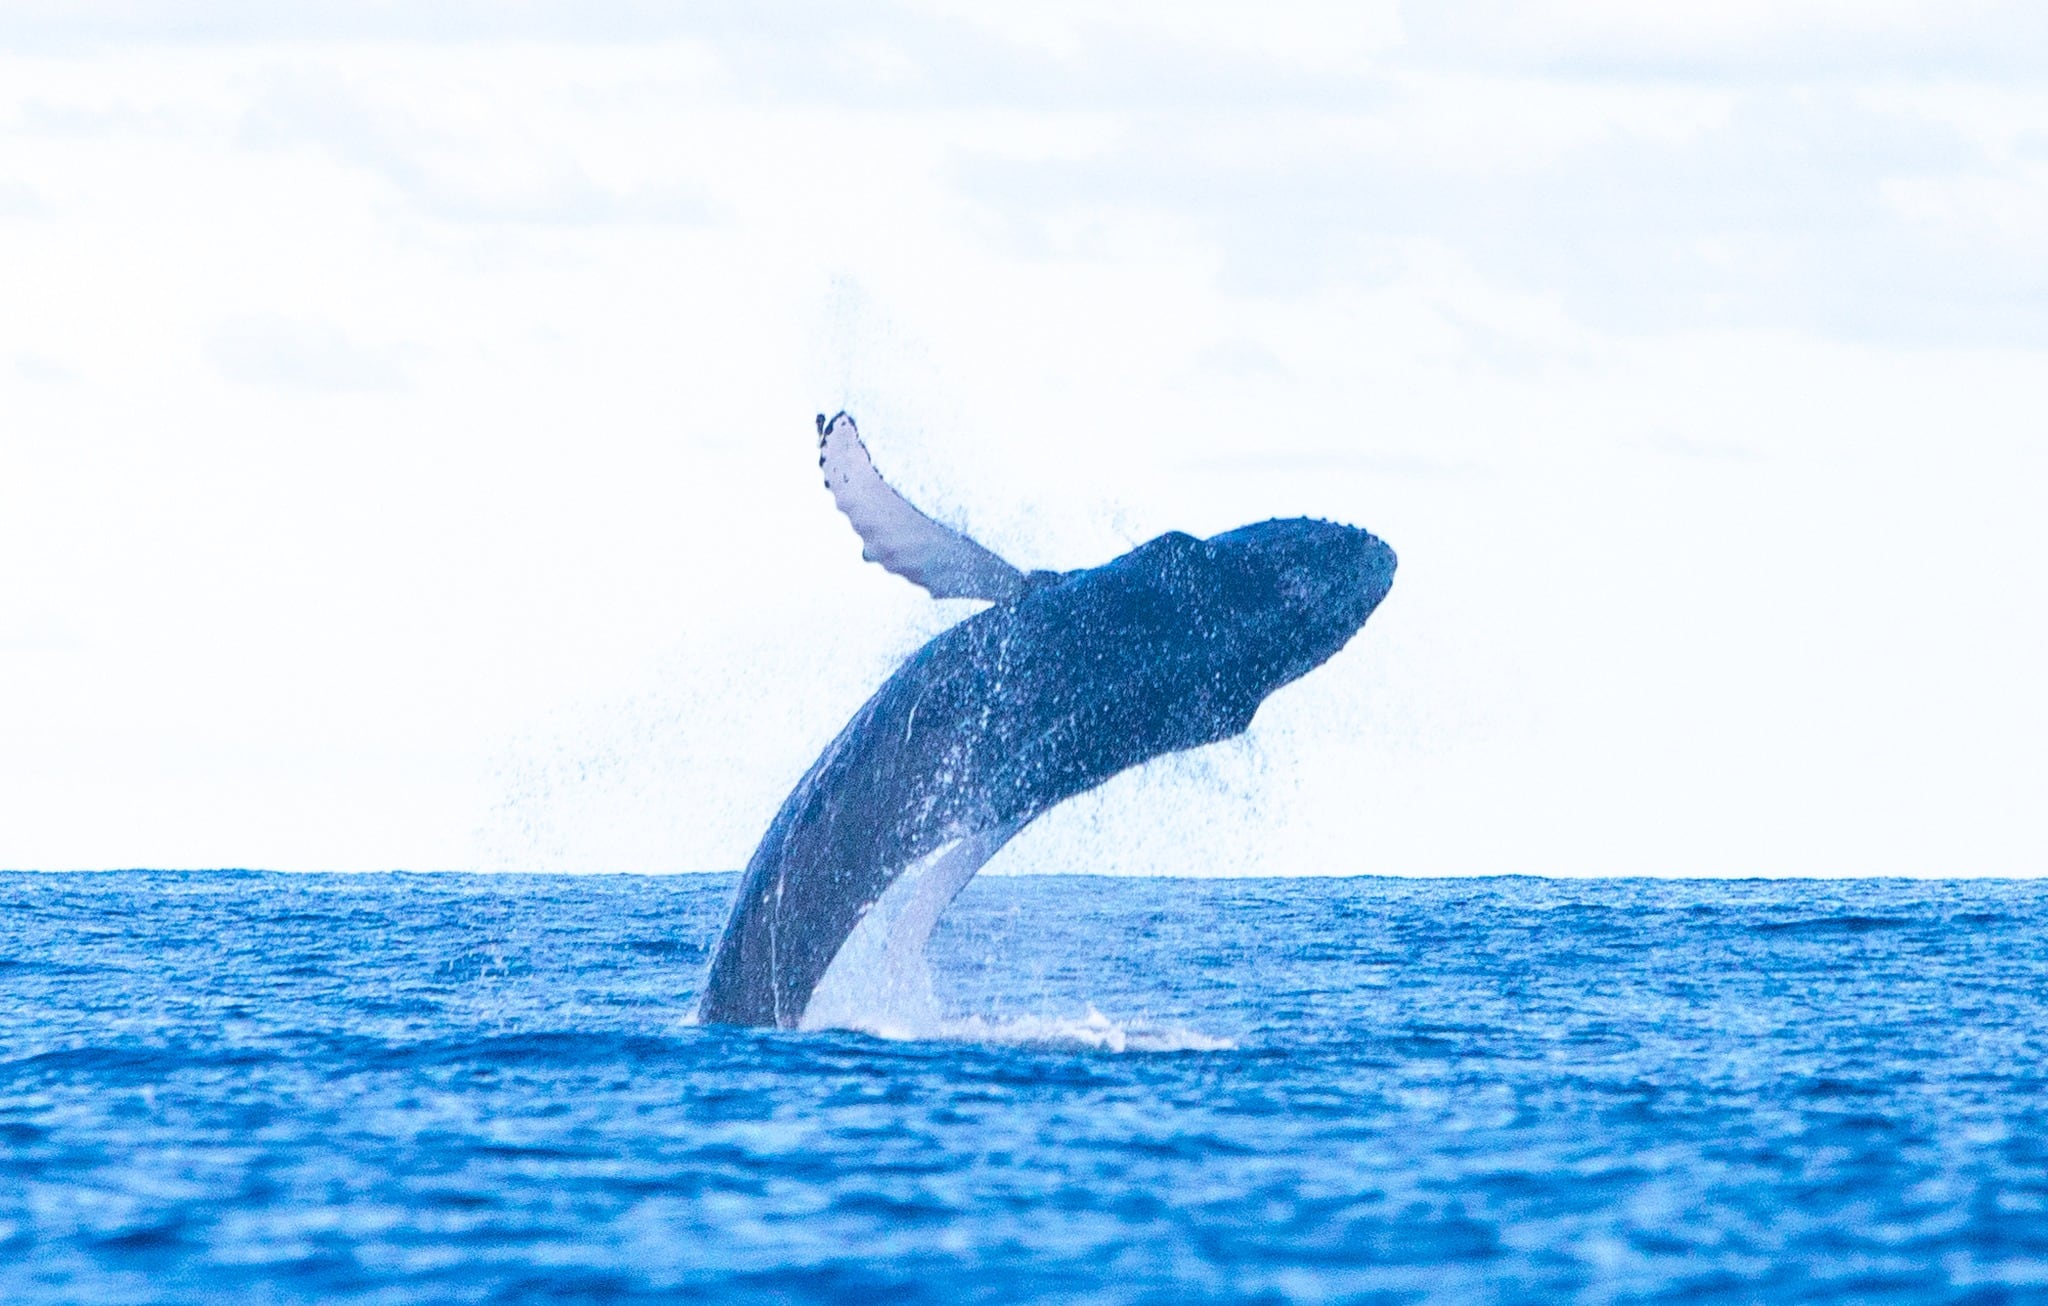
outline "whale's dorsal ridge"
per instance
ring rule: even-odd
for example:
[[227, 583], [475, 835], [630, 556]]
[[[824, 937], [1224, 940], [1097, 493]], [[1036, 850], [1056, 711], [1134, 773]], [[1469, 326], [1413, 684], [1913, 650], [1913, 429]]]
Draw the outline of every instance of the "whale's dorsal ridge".
[[843, 411], [828, 419], [821, 413], [817, 419], [821, 466], [828, 490], [863, 541], [863, 557], [919, 585], [938, 598], [972, 598], [1005, 603], [1026, 589], [1025, 577], [1018, 569], [964, 534], [933, 520], [887, 484], [877, 471], [851, 417]]

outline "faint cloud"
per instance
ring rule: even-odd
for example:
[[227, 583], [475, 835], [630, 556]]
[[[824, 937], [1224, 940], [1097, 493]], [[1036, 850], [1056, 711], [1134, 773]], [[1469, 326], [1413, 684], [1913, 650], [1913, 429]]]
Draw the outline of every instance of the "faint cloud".
[[335, 393], [363, 393], [406, 389], [407, 377], [391, 351], [363, 348], [331, 323], [264, 316], [237, 318], [219, 324], [208, 345], [208, 356], [218, 371], [230, 381], [267, 388]]
[[11, 628], [0, 626], [0, 650], [18, 654], [73, 655], [86, 648], [86, 641], [70, 626], [56, 622], [22, 623]]
[[71, 381], [77, 376], [72, 370], [52, 360], [30, 353], [19, 353], [14, 356], [13, 363], [15, 373], [23, 379], [43, 383], [59, 383]]
[[2048, 69], [2048, 11], [2032, 0], [1730, 0], [1688, 5], [1645, 5], [1629, 0], [1440, 0], [1403, 9], [1414, 57], [1470, 66], [1568, 71], [1598, 75], [1740, 78], [1763, 76], [1849, 76], [1863, 81], [1882, 74], [1954, 74], [2007, 77], [2037, 75]]
[[650, 0], [425, 0], [404, 4], [338, 0], [200, 0], [172, 5], [139, 0], [15, 0], [0, 10], [0, 49], [67, 51], [141, 45], [242, 45], [307, 42], [355, 42], [641, 46], [688, 41], [714, 47], [751, 96], [812, 102], [1006, 105], [1012, 107], [1156, 106], [1197, 100], [1211, 105], [1323, 95], [1400, 47], [1403, 27], [1398, 0], [1274, 0], [1257, 8], [1222, 0], [1144, 0], [1109, 6], [1070, 0], [1007, 6], [956, 0], [909, 0], [853, 5], [816, 0], [771, 4], [679, 4]]
[[1184, 464], [1191, 471], [1232, 477], [1246, 473], [1298, 475], [1354, 474], [1411, 478], [1470, 481], [1489, 478], [1489, 472], [1474, 464], [1400, 455], [1358, 453], [1347, 450], [1279, 450], [1267, 452], [1221, 455], [1191, 460]]
[[1219, 341], [1199, 351], [1193, 361], [1194, 370], [1205, 376], [1225, 376], [1241, 379], [1267, 378], [1284, 379], [1290, 375], [1287, 368], [1273, 352], [1257, 342], [1245, 338]]
[[1716, 462], [1753, 463], [1763, 461], [1765, 456], [1757, 450], [1737, 443], [1703, 439], [1662, 429], [1648, 435], [1643, 442], [1646, 447], [1662, 452], [1674, 454], [1691, 459]]
[[[702, 191], [674, 179], [629, 187], [600, 184], [567, 146], [539, 146], [512, 132], [523, 147], [510, 151], [482, 140], [457, 135], [401, 110], [369, 104], [346, 86], [331, 79], [324, 84], [298, 83], [272, 90], [242, 120], [244, 141], [265, 149], [318, 148], [337, 160], [380, 175], [424, 213], [454, 221], [587, 225], [628, 222], [700, 224], [711, 218], [712, 206]], [[494, 133], [490, 141], [503, 140], [508, 133]]]
[[34, 218], [44, 216], [48, 210], [40, 196], [26, 184], [16, 181], [0, 179], [0, 218]]
[[921, 65], [900, 43], [875, 36], [863, 35], [845, 42], [832, 61], [833, 72], [881, 86], [890, 87], [913, 85], [921, 80]]
[[402, 40], [426, 42], [496, 42], [519, 40], [566, 42], [635, 42], [673, 37], [707, 26], [706, 6], [661, 3], [654, 0], [584, 0], [574, 5], [551, 0], [419, 0], [415, 3], [365, 3], [361, 0], [297, 0], [287, 5], [265, 0], [189, 0], [173, 5], [144, 0], [11, 0], [0, 20], [0, 44], [21, 48], [73, 49], [142, 44], [225, 44], [301, 40]]
[[1471, 313], [1458, 311], [1448, 303], [1438, 303], [1437, 310], [1447, 326], [1454, 330], [1460, 348], [1465, 355], [1497, 375], [1532, 375], [1559, 361], [1562, 356], [1579, 356], [1560, 342], [1556, 335], [1532, 332], [1526, 324], [1510, 327], [1483, 320]]
[[[1866, 105], [1855, 88], [1746, 88], [1720, 119], [1700, 118], [1685, 132], [1638, 130], [1595, 113], [1545, 143], [1536, 167], [1497, 167], [1488, 137], [1565, 92], [1554, 87], [1411, 84], [1403, 102], [1313, 115], [1274, 113], [1235, 123], [1234, 131], [1265, 135], [1263, 150], [1219, 145], [1219, 132], [1187, 130], [1187, 123], [1137, 121], [1116, 145], [1084, 158], [1009, 159], [983, 154], [956, 163], [951, 178], [1026, 255], [1059, 251], [1061, 233], [1150, 217], [1212, 242], [1221, 255], [1219, 283], [1233, 294], [1282, 299], [1384, 283], [1387, 251], [1421, 239], [1445, 247], [1490, 280], [1560, 304], [1577, 320], [1620, 333], [1764, 324], [1868, 341], [2031, 344], [2048, 340], [2048, 241], [2035, 239], [2043, 190], [1942, 122], [1911, 110]], [[1450, 137], [1428, 155], [1409, 149], [1410, 125], [1443, 121], [1454, 89], [1470, 143]], [[1632, 92], [1586, 84], [1569, 91], [1626, 108]], [[1994, 225], [2009, 238], [1999, 244], [1953, 236]]]
[[916, 8], [981, 27], [1014, 44], [1034, 48], [1068, 61], [1084, 58], [1093, 48], [1130, 42], [1241, 54], [1316, 71], [1347, 71], [1399, 45], [1403, 34], [1400, 6], [1392, 0], [1360, 0], [1336, 5], [1310, 0], [1274, 0], [1254, 8], [1227, 0], [1136, 0], [1108, 6], [1086, 0], [1043, 0], [1027, 5], [988, 5], [965, 0], [920, 0]]
[[128, 102], [78, 103], [32, 97], [21, 102], [17, 109], [19, 128], [30, 134], [61, 139], [88, 138], [120, 133], [143, 135], [173, 135], [190, 127], [189, 123], [179, 121], [175, 114], [160, 108], [144, 108]]
[[1932, 237], [1946, 240], [1959, 248], [1977, 250], [2002, 246], [2020, 267], [2031, 254], [2036, 266], [2036, 288], [2048, 290], [2048, 175], [1953, 175], [1942, 177], [1901, 179], [1888, 185], [1885, 192], [1899, 214]]

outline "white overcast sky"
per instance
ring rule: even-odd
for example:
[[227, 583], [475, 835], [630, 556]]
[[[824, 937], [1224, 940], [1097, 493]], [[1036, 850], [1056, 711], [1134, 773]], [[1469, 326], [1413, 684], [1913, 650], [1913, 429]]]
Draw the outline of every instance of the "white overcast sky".
[[1351, 649], [1265, 706], [1247, 739], [1147, 768], [1053, 813], [997, 860], [1001, 869], [1293, 873], [2017, 874], [2048, 869], [2044, 449], [2048, 442], [2048, 7], [1959, 0], [1499, 0], [1405, 5], [424, 3], [11, 1], [0, 9], [0, 867], [209, 866], [690, 870], [738, 867], [791, 783], [900, 656], [962, 613], [867, 565], [815, 476], [812, 413], [854, 410], [886, 475], [1023, 567], [1094, 565], [1167, 528], [1207, 533], [1273, 515], [1328, 515], [1375, 529], [1403, 558], [1396, 590]]

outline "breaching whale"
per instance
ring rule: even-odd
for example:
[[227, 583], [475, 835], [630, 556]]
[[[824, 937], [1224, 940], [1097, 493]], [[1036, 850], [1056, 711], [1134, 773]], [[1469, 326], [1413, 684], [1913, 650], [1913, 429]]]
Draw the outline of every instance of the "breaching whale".
[[1326, 661], [1352, 639], [1389, 590], [1397, 564], [1393, 550], [1365, 530], [1317, 520], [1268, 520], [1204, 539], [1170, 531], [1099, 567], [1069, 572], [1021, 571], [981, 545], [927, 517], [882, 480], [848, 414], [817, 423], [825, 484], [864, 542], [863, 556], [943, 597], [983, 598], [993, 605], [942, 632], [909, 658], [847, 723], [784, 801], [743, 873], [729, 920], [713, 955], [698, 1014], [702, 1022], [794, 1028], [841, 953], [919, 951], [939, 915], [982, 864], [1036, 815], [1151, 758], [1243, 733], [1266, 696]]

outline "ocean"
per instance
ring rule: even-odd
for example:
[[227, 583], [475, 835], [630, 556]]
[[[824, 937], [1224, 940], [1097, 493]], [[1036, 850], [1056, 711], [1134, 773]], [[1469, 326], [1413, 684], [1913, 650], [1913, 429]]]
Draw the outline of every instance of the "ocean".
[[696, 1027], [690, 1016], [734, 878], [117, 872], [0, 878], [0, 1302], [2048, 1302], [2048, 882], [1263, 879], [984, 877], [970, 884], [931, 939], [932, 987], [944, 1017], [914, 1037]]

